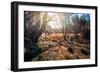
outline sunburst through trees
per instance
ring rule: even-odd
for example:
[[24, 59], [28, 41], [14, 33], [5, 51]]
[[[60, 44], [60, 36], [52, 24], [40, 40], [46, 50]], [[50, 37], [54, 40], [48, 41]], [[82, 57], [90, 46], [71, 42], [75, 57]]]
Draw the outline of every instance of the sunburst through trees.
[[46, 12], [28, 11], [24, 11], [24, 60], [25, 62], [30, 61], [39, 61], [56, 60], [62, 60], [79, 59], [86, 59], [90, 58], [90, 14], [84, 13], [66, 13], [50, 12]]

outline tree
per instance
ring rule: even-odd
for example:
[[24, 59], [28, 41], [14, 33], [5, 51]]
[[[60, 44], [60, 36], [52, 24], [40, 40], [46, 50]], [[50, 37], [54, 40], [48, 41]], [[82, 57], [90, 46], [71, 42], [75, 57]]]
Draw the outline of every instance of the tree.
[[30, 61], [34, 58], [40, 53], [41, 53], [41, 49], [38, 47], [37, 43], [40, 37], [45, 30], [46, 28], [47, 23], [51, 20], [53, 16], [49, 17], [47, 12], [39, 12], [33, 11], [35, 12], [31, 11], [25, 11], [24, 14], [24, 49], [25, 47], [24, 52], [24, 57], [25, 55], [24, 60], [26, 61]]
[[24, 25], [25, 29], [24, 28], [25, 32], [23, 33], [25, 33], [25, 37], [28, 37], [31, 41], [33, 43], [37, 43], [39, 38], [44, 31], [45, 31], [45, 27], [48, 22], [49, 22], [51, 18], [49, 18], [47, 12], [26, 12], [25, 15], [26, 13], [25, 19], [26, 17], [25, 22], [25, 27]]
[[88, 14], [83, 14], [80, 18], [81, 31], [82, 34], [84, 39], [89, 40], [90, 40], [90, 15]]
[[90, 15], [88, 14], [83, 14], [80, 18], [80, 22], [81, 26], [86, 26], [86, 28], [89, 28], [90, 26]]
[[61, 23], [62, 25], [62, 29], [64, 40], [68, 40], [66, 38], [66, 33], [69, 29], [70, 25], [70, 19], [69, 21], [71, 14], [69, 13], [61, 13], [60, 16]]
[[78, 34], [76, 33], [79, 33], [81, 28], [79, 27], [81, 27], [80, 24], [80, 20], [78, 14], [72, 14], [70, 18], [71, 18], [72, 25], [72, 29], [71, 29], [74, 33]]

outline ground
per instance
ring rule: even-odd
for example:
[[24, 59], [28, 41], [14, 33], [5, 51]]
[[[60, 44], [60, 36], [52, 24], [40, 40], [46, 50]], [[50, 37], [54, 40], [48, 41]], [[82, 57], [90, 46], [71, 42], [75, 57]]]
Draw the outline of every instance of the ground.
[[66, 40], [63, 39], [63, 34], [61, 33], [51, 33], [53, 34], [43, 35], [45, 36], [40, 38], [38, 43], [37, 44], [41, 49], [41, 53], [36, 57], [31, 60], [34, 61], [40, 61], [55, 60], [63, 60], [78, 59], [89, 59], [90, 57], [90, 45], [89, 40], [87, 40], [83, 39], [81, 35], [79, 34], [78, 33], [76, 37], [74, 33], [67, 33]]

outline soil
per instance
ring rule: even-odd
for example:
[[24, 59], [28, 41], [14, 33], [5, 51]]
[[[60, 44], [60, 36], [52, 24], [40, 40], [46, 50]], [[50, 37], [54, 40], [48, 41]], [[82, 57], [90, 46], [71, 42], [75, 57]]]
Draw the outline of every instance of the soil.
[[76, 38], [76, 35], [73, 33], [68, 33], [66, 37], [66, 39], [65, 41], [62, 33], [52, 33], [54, 34], [49, 34], [45, 36], [40, 38], [38, 44], [38, 45], [41, 49], [41, 53], [36, 57], [31, 60], [34, 61], [40, 61], [55, 60], [64, 60], [79, 59], [89, 59], [90, 57], [90, 45], [89, 40], [82, 39], [84, 38], [79, 34], [78, 33]]

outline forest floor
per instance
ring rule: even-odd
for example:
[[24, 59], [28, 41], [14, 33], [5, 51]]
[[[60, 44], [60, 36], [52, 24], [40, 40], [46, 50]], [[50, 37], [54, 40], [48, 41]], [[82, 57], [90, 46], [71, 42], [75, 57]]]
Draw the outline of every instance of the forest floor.
[[45, 37], [40, 39], [38, 43], [38, 45], [41, 49], [42, 52], [36, 57], [32, 59], [34, 60], [31, 61], [40, 61], [55, 60], [63, 60], [78, 59], [89, 59], [90, 57], [90, 43], [89, 41], [84, 39], [80, 36], [75, 37], [75, 34], [73, 33], [68, 33], [66, 37], [66, 40], [63, 39], [63, 34], [61, 33], [53, 33], [51, 34], [50, 34]]

